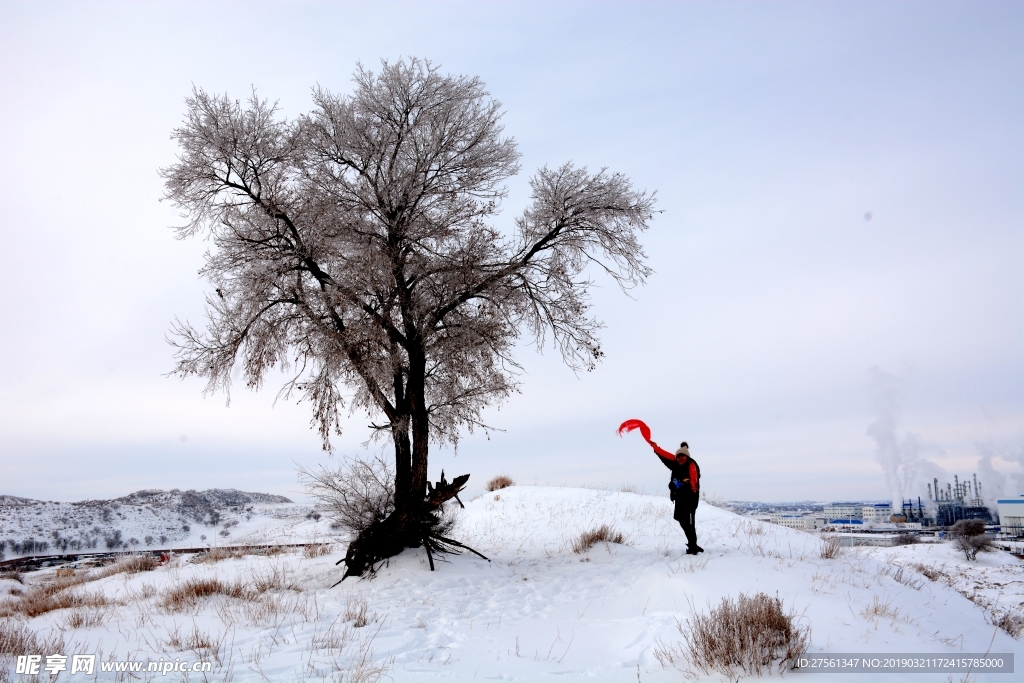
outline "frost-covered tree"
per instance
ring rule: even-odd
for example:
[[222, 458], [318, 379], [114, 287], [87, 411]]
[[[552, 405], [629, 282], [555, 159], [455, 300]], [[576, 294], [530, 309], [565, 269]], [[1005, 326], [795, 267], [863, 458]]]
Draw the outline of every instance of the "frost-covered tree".
[[314, 89], [314, 110], [291, 121], [280, 116], [276, 106], [254, 95], [245, 103], [196, 89], [188, 100], [185, 122], [171, 134], [181, 147], [178, 162], [163, 170], [167, 198], [183, 209], [187, 222], [176, 230], [181, 238], [204, 234], [211, 243], [201, 275], [210, 281], [205, 329], [177, 322], [170, 340], [176, 347], [176, 375], [206, 377], [208, 392], [228, 389], [237, 363], [249, 388], [260, 388], [272, 367], [291, 372], [279, 395], [308, 401], [326, 449], [332, 432], [341, 432], [340, 410], [363, 411], [379, 422], [373, 427], [393, 442], [395, 458], [393, 529], [403, 548], [420, 544], [408, 521], [418, 515], [426, 494], [429, 444], [456, 444], [462, 431], [482, 426], [481, 411], [514, 391], [519, 367], [511, 354], [520, 336], [555, 345], [571, 368], [591, 370], [602, 353], [595, 333], [601, 325], [589, 314], [587, 266], [595, 266], [625, 289], [642, 282], [649, 273], [638, 237], [653, 215], [654, 195], [635, 190], [624, 176], [567, 165], [540, 169], [530, 182], [533, 202], [505, 231], [495, 225], [508, 180], [520, 170], [515, 140], [502, 134], [501, 109], [478, 78], [446, 76], [428, 62], [414, 59], [384, 64], [378, 73], [358, 67], [351, 96]]

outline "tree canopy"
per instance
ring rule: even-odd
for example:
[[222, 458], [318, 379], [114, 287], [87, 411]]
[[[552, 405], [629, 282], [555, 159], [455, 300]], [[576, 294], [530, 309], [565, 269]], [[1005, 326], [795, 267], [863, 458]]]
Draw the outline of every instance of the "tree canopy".
[[260, 388], [272, 367], [291, 371], [281, 395], [308, 401], [326, 449], [332, 432], [340, 432], [342, 409], [366, 412], [394, 442], [396, 515], [424, 498], [429, 443], [457, 443], [461, 431], [480, 426], [482, 409], [506, 398], [516, 387], [518, 365], [511, 353], [523, 334], [540, 344], [553, 343], [571, 368], [592, 369], [602, 353], [596, 333], [600, 325], [589, 311], [587, 267], [595, 266], [625, 289], [643, 282], [649, 272], [638, 237], [654, 213], [654, 194], [635, 190], [623, 175], [566, 165], [542, 168], [530, 179], [531, 203], [504, 232], [495, 223], [511, 177], [520, 171], [515, 140], [503, 134], [500, 103], [491, 98], [479, 78], [443, 75], [431, 63], [415, 59], [383, 64], [378, 73], [358, 67], [352, 94], [339, 95], [316, 87], [313, 111], [288, 121], [273, 104], [253, 93], [246, 103], [194, 88], [183, 124], [172, 132], [180, 147], [178, 162], [162, 170], [168, 198], [182, 209], [188, 221], [176, 230], [181, 238], [203, 234], [211, 243], [201, 275], [211, 283], [204, 329], [177, 322], [170, 338], [176, 349], [176, 375], [206, 377], [208, 391], [228, 390], [237, 362], [249, 387]]

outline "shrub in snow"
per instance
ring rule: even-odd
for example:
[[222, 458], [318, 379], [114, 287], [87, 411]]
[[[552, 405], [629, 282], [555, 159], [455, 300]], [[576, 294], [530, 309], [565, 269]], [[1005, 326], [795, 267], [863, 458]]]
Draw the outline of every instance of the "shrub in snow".
[[973, 519], [966, 519], [958, 521], [951, 526], [948, 533], [953, 537], [972, 536], [981, 535], [985, 533], [985, 525], [983, 520]]
[[915, 534], [904, 533], [896, 536], [893, 541], [893, 545], [898, 546], [902, 546], [920, 543], [920, 539]]
[[991, 539], [985, 535], [985, 526], [983, 520], [960, 520], [950, 527], [949, 531], [954, 547], [963, 552], [967, 560], [975, 562], [978, 552], [989, 552], [993, 550], [993, 544]]
[[573, 551], [578, 554], [589, 551], [593, 546], [600, 542], [623, 544], [625, 542], [625, 538], [623, 534], [614, 530], [610, 527], [606, 525], [601, 526], [581, 534], [572, 544]]
[[963, 536], [955, 537], [953, 541], [954, 547], [963, 552], [967, 560], [975, 562], [978, 552], [988, 552], [993, 551], [994, 547], [991, 539], [983, 535], [976, 535], [974, 536]]
[[317, 472], [301, 468], [298, 473], [309, 494], [327, 513], [334, 521], [331, 527], [345, 529], [354, 537], [370, 527], [373, 523], [383, 521], [394, 509], [393, 502], [395, 482], [393, 472], [386, 461], [379, 456], [370, 461], [349, 458], [337, 468], [331, 469], [321, 466]]
[[494, 491], [515, 485], [515, 482], [508, 475], [498, 475], [489, 481], [486, 486], [486, 491]]
[[692, 674], [695, 669], [706, 676], [713, 671], [721, 673], [732, 679], [738, 679], [742, 675], [761, 675], [770, 670], [777, 660], [779, 673], [795, 665], [797, 657], [807, 650], [810, 640], [810, 629], [794, 624], [794, 615], [785, 612], [780, 598], [759, 593], [751, 597], [741, 594], [737, 600], [726, 597], [706, 614], [696, 613], [683, 624], [677, 621], [677, 627], [684, 640], [675, 647], [660, 643], [654, 651], [655, 656], [664, 667], [680, 660], [688, 664]]
[[834, 559], [840, 556], [842, 552], [841, 539], [835, 535], [825, 534], [820, 537], [821, 542], [820, 557], [823, 559]]

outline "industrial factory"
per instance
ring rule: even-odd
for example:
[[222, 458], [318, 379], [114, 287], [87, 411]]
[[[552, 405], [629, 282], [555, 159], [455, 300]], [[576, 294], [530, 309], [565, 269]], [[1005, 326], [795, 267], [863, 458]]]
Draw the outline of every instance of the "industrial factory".
[[896, 536], [915, 535], [944, 535], [947, 529], [960, 520], [982, 520], [986, 525], [988, 532], [1005, 539], [1024, 538], [1024, 496], [988, 502], [983, 497], [982, 485], [974, 474], [970, 479], [961, 480], [957, 474], [941, 488], [937, 478], [927, 485], [927, 501], [920, 498], [903, 500], [900, 508], [894, 509], [892, 503], [852, 502], [835, 502], [827, 504], [805, 505], [797, 511], [792, 504], [775, 510], [750, 510], [745, 513], [760, 520], [796, 529], [833, 533], [858, 538], [858, 544], [889, 545]]

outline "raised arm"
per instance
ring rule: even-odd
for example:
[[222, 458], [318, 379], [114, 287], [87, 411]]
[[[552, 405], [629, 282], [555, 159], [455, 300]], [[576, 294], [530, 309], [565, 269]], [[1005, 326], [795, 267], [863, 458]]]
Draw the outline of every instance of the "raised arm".
[[672, 466], [675, 462], [675, 455], [658, 446], [655, 442], [651, 441], [650, 444], [657, 455], [658, 455], [665, 466], [671, 469]]

